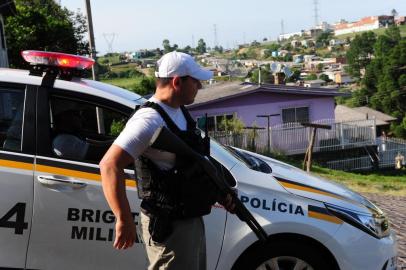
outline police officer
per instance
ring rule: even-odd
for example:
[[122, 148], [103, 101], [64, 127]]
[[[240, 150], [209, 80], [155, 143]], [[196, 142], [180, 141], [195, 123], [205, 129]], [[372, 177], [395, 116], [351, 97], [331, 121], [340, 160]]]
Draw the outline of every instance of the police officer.
[[233, 213], [234, 205], [230, 197], [218, 198], [215, 190], [197, 164], [192, 161], [178, 157], [172, 153], [162, 151], [150, 147], [149, 143], [155, 131], [162, 126], [166, 126], [195, 150], [203, 154], [208, 150], [196, 132], [194, 123], [184, 106], [193, 103], [198, 90], [202, 87], [201, 80], [208, 80], [213, 76], [211, 72], [200, 67], [190, 55], [178, 52], [171, 52], [164, 55], [158, 62], [156, 89], [155, 95], [130, 118], [125, 128], [107, 152], [100, 163], [103, 191], [110, 206], [116, 217], [115, 231], [116, 235], [113, 245], [116, 249], [126, 249], [132, 246], [136, 238], [135, 226], [131, 213], [129, 204], [126, 196], [123, 169], [134, 161], [137, 168], [137, 174], [139, 194], [142, 199], [141, 208], [141, 230], [149, 261], [149, 269], [206, 269], [206, 252], [203, 220], [201, 216], [209, 213], [212, 205], [216, 200], [224, 205], [227, 210]]

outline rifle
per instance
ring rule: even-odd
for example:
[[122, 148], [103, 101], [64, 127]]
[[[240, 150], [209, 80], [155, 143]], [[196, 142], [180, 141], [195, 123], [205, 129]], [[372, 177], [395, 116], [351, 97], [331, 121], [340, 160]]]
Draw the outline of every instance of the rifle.
[[268, 235], [249, 211], [239, 199], [236, 194], [226, 183], [223, 177], [218, 174], [216, 167], [208, 157], [200, 154], [191, 148], [178, 137], [165, 127], [160, 127], [154, 134], [150, 142], [151, 147], [173, 153], [177, 155], [184, 156], [192, 158], [201, 165], [204, 170], [209, 176], [218, 189], [222, 197], [226, 197], [229, 193], [235, 205], [235, 209], [237, 217], [248, 225], [256, 235], [261, 242], [266, 242]]

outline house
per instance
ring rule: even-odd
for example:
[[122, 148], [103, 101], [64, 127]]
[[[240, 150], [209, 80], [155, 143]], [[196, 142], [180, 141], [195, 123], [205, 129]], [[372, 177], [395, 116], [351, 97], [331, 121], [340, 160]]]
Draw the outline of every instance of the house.
[[336, 36], [346, 34], [364, 31], [368, 31], [385, 27], [387, 27], [394, 24], [395, 23], [394, 16], [387, 16], [383, 15], [381, 16], [371, 16], [363, 18], [359, 21], [354, 22], [350, 23], [346, 22], [342, 22], [335, 25], [335, 30], [334, 32]]
[[331, 39], [329, 42], [329, 45], [332, 46], [338, 46], [343, 45], [347, 43], [346, 40], [335, 39]]
[[322, 119], [334, 119], [334, 97], [337, 96], [347, 95], [334, 90], [315, 88], [309, 88], [297, 86], [277, 85], [264, 84], [260, 85], [249, 83], [244, 83], [231, 82], [227, 83], [218, 83], [200, 90], [197, 95], [193, 104], [188, 106], [191, 115], [196, 119], [203, 118], [207, 113], [209, 130], [219, 130], [219, 124], [224, 117], [229, 119], [235, 117], [237, 117], [243, 121], [246, 126], [251, 126], [255, 124], [260, 127], [267, 127], [267, 120], [263, 118], [258, 118], [257, 115], [267, 115], [276, 114], [278, 115], [270, 118], [270, 126], [280, 125], [280, 124], [296, 122], [313, 122]]
[[337, 72], [336, 74], [335, 72], [334, 82], [340, 85], [345, 84], [349, 84], [355, 82], [355, 79], [353, 78], [349, 75], [343, 72]]
[[406, 25], [406, 18], [405, 16], [401, 16], [395, 19], [395, 23], [397, 26]]
[[299, 32], [295, 32], [283, 34], [279, 35], [278, 40], [280, 41], [287, 40], [294, 37], [299, 37], [303, 36], [304, 32], [304, 30], [303, 30]]
[[16, 11], [14, 1], [4, 0], [0, 0], [0, 67], [7, 67], [9, 66], [8, 59], [6, 41], [4, 29], [4, 25], [5, 17], [14, 14]]
[[326, 81], [319, 79], [315, 80], [309, 80], [304, 82], [304, 87], [309, 88], [320, 88], [322, 86], [326, 85]]
[[292, 40], [291, 42], [291, 46], [295, 48], [298, 48], [302, 46], [302, 45], [301, 41], [297, 40]]
[[373, 109], [368, 107], [362, 107], [350, 108], [346, 106], [342, 105], [337, 105], [335, 109], [335, 117], [336, 121], [341, 122], [349, 122], [353, 121], [355, 122], [361, 120], [368, 120], [372, 119], [375, 120], [376, 131], [376, 135], [380, 135], [382, 131], [388, 131], [389, 127], [392, 122], [397, 120], [396, 118]]
[[301, 40], [301, 45], [304, 47], [308, 47], [306, 48], [310, 47], [314, 47], [315, 45], [315, 41], [311, 39], [304, 39], [306, 40]]

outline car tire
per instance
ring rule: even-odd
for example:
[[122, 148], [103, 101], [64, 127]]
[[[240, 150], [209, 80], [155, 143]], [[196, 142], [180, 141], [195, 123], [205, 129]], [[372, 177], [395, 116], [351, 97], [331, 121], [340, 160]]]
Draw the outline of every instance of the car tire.
[[249, 254], [245, 254], [244, 258], [240, 258], [237, 263], [233, 268], [233, 270], [292, 270], [332, 270], [337, 269], [335, 262], [333, 262], [330, 256], [326, 254], [326, 251], [322, 250], [318, 246], [311, 243], [297, 241], [278, 239], [278, 240], [267, 243], [265, 247], [263, 246], [251, 251]]

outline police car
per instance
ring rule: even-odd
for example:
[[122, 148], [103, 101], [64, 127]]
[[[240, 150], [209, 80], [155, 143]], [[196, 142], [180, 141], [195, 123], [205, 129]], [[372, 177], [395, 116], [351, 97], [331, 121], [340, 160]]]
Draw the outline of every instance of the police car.
[[[120, 252], [112, 248], [115, 219], [103, 195], [98, 162], [136, 106], [145, 102], [144, 98], [123, 89], [99, 82], [80, 78], [80, 72], [94, 64], [91, 59], [70, 55], [25, 50], [23, 57], [32, 64], [30, 71], [7, 69], [0, 69], [0, 269], [145, 269], [147, 263], [143, 243], [137, 242], [133, 248]], [[214, 206], [211, 214], [205, 217], [208, 261], [208, 269], [333, 269], [382, 270], [395, 269], [397, 252], [396, 238], [389, 226], [387, 217], [379, 208], [358, 194], [342, 186], [314, 176], [274, 159], [239, 149], [227, 147], [212, 140], [211, 149], [213, 157], [225, 167], [234, 178], [238, 196], [268, 234], [267, 243], [260, 242], [250, 228], [234, 215], [230, 215], [219, 205]], [[126, 169], [126, 184], [135, 222], [139, 219], [139, 203], [133, 169]], [[74, 135], [76, 139], [64, 145], [54, 141], [62, 134]]]

